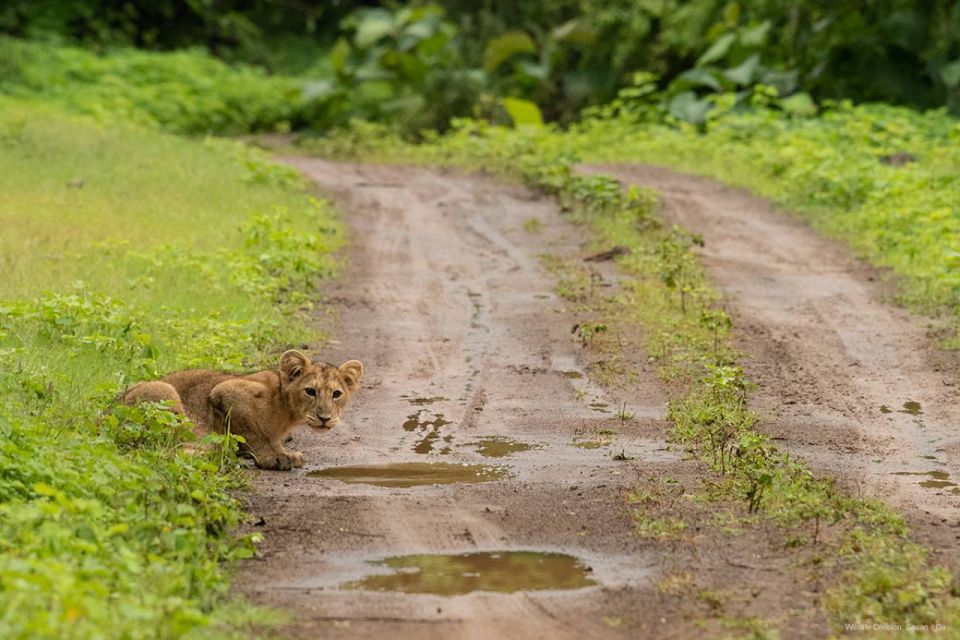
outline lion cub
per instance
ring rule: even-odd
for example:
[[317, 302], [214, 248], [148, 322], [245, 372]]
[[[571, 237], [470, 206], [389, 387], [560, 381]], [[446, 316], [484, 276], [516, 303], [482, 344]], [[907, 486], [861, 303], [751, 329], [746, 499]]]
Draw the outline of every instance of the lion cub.
[[363, 371], [362, 363], [353, 359], [337, 367], [324, 363], [313, 363], [299, 351], [291, 350], [282, 354], [278, 369], [263, 371], [247, 375], [237, 375], [211, 370], [186, 370], [173, 373], [159, 380], [138, 383], [129, 388], [122, 397], [123, 402], [130, 405], [142, 402], [171, 401], [173, 412], [185, 415], [203, 431], [224, 433], [228, 425], [231, 432], [245, 438], [244, 450], [252, 454], [259, 468], [287, 470], [304, 465], [303, 453], [286, 449], [283, 445], [284, 438], [297, 426], [305, 424], [318, 431], [328, 430], [338, 422], [343, 409], [352, 394], [358, 387]]

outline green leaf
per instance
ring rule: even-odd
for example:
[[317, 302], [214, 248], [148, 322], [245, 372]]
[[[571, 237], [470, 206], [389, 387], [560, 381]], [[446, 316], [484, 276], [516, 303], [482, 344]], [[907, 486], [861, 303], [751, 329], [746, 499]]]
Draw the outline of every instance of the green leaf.
[[717, 39], [697, 61], [696, 66], [704, 66], [724, 58], [729, 52], [736, 38], [735, 34], [731, 33], [727, 33]]
[[392, 15], [388, 11], [375, 9], [364, 12], [360, 19], [354, 38], [356, 45], [361, 48], [366, 48], [374, 44], [393, 30], [394, 26]]
[[347, 41], [343, 38], [339, 38], [329, 53], [329, 61], [334, 72], [338, 75], [343, 73], [346, 67], [346, 62], [350, 52], [350, 47]]
[[746, 86], [751, 84], [760, 65], [760, 59], [758, 54], [754, 54], [739, 65], [730, 69], [724, 70], [724, 76], [736, 84], [742, 86]]
[[519, 31], [512, 31], [492, 39], [487, 42], [484, 54], [484, 71], [490, 75], [506, 61], [515, 55], [527, 53], [531, 54], [536, 52], [536, 46], [534, 42], [526, 33]]
[[534, 103], [527, 100], [512, 98], [501, 98], [501, 104], [508, 114], [515, 126], [542, 126], [543, 122], [541, 112], [538, 106]]
[[740, 31], [740, 44], [746, 47], [754, 48], [761, 47], [766, 43], [767, 37], [772, 26], [771, 21], [764, 21], [759, 24], [751, 28], [745, 28]]
[[679, 75], [674, 82], [673, 87], [682, 88], [697, 87], [704, 86], [716, 91], [722, 91], [722, 86], [712, 71], [704, 68], [693, 68]]
[[704, 123], [706, 119], [706, 115], [710, 108], [710, 104], [707, 100], [701, 99], [692, 91], [686, 91], [679, 94], [672, 99], [667, 107], [670, 114], [679, 119], [690, 123], [699, 125]]
[[801, 116], [809, 116], [814, 115], [817, 111], [817, 107], [811, 96], [807, 93], [803, 92], [799, 92], [786, 98], [781, 102], [781, 106], [784, 111], [791, 114]]
[[596, 31], [588, 24], [578, 19], [573, 19], [555, 28], [551, 34], [552, 39], [559, 42], [569, 42], [582, 45], [591, 45], [596, 39]]
[[960, 84], [960, 60], [956, 60], [941, 67], [939, 71], [940, 76], [943, 81], [948, 87], [953, 88]]

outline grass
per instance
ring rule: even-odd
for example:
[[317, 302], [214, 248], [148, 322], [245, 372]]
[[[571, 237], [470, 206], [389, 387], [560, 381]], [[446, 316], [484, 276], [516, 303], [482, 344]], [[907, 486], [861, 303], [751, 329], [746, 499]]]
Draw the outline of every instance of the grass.
[[53, 105], [71, 112], [87, 115], [105, 123], [133, 123], [180, 133], [220, 133], [235, 134], [253, 131], [282, 131], [310, 122], [322, 113], [325, 105], [304, 96], [301, 81], [290, 78], [269, 76], [259, 69], [245, 66], [230, 66], [200, 50], [162, 53], [123, 49], [97, 54], [85, 49], [24, 41], [0, 36], [0, 93]]
[[299, 176], [234, 143], [185, 139], [127, 124], [104, 125], [48, 103], [0, 97], [0, 286], [0, 638], [110, 637], [139, 638], [232, 637], [253, 621], [269, 620], [261, 611], [225, 600], [228, 563], [251, 555], [256, 537], [233, 534], [243, 515], [233, 492], [244, 485], [229, 437], [213, 437], [209, 454], [187, 456], [180, 447], [190, 430], [169, 413], [155, 407], [119, 408], [101, 415], [116, 393], [132, 381], [190, 365], [232, 368], [271, 364], [283, 347], [318, 338], [308, 325], [315, 284], [337, 269], [331, 255], [341, 244], [342, 232], [333, 209], [309, 196]]
[[566, 151], [577, 153], [584, 162], [648, 162], [708, 176], [746, 188], [779, 203], [803, 216], [820, 232], [842, 240], [874, 265], [890, 268], [898, 277], [900, 300], [923, 313], [946, 315], [955, 332], [960, 324], [960, 215], [955, 203], [960, 199], [960, 124], [941, 110], [924, 113], [879, 104], [853, 105], [848, 102], [826, 103], [817, 117], [792, 117], [781, 111], [778, 99], [760, 90], [755, 98], [755, 107], [748, 112], [720, 113], [702, 130], [633, 112], [623, 101], [562, 136]]
[[[741, 505], [749, 517], [761, 516], [782, 530], [792, 547], [806, 547], [830, 586], [824, 607], [836, 629], [858, 622], [960, 625], [960, 597], [950, 585], [956, 580], [948, 569], [930, 563], [928, 550], [911, 542], [903, 519], [878, 501], [854, 498], [841, 492], [829, 481], [816, 478], [805, 465], [779, 450], [756, 428], [757, 416], [748, 408], [749, 383], [737, 363], [738, 356], [730, 346], [732, 326], [693, 251], [700, 240], [679, 227], [666, 227], [655, 213], [656, 195], [637, 188], [624, 192], [612, 177], [580, 175], [573, 170], [581, 146], [604, 147], [604, 138], [591, 139], [585, 129], [566, 134], [547, 128], [502, 129], [467, 120], [457, 124], [454, 132], [423, 147], [410, 147], [378, 135], [375, 155], [485, 169], [515, 177], [556, 197], [572, 221], [581, 224], [598, 249], [624, 245], [631, 251], [617, 260], [622, 272], [621, 293], [607, 307], [609, 319], [600, 318], [587, 329], [623, 322], [645, 337], [645, 348], [673, 390], [669, 410], [673, 441], [709, 468], [699, 499]], [[589, 308], [589, 281], [548, 259], [545, 264], [561, 277], [561, 295]], [[642, 508], [636, 511], [639, 534], [654, 538], [670, 538], [682, 531], [678, 524], [660, 515], [652, 517]], [[344, 142], [324, 142], [324, 151], [354, 152], [363, 148], [363, 131], [354, 131]], [[581, 338], [588, 347], [595, 331]]]

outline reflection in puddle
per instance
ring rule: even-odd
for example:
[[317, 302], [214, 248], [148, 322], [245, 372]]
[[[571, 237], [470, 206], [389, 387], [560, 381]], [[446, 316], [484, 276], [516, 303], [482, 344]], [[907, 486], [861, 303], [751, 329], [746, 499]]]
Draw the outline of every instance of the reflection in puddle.
[[512, 551], [508, 552], [479, 552], [446, 555], [432, 554], [397, 556], [369, 563], [376, 566], [394, 569], [393, 574], [373, 575], [357, 581], [345, 584], [340, 588], [442, 595], [460, 595], [476, 591], [511, 593], [519, 591], [579, 589], [597, 584], [589, 577], [590, 569], [575, 557], [557, 553]]
[[384, 464], [331, 467], [320, 470], [309, 472], [307, 476], [332, 478], [347, 483], [360, 483], [386, 487], [398, 487], [403, 488], [421, 485], [463, 483], [477, 483], [494, 481], [509, 477], [506, 468], [487, 465], [454, 464], [448, 463], [392, 463]]
[[474, 448], [482, 457], [497, 458], [505, 457], [514, 453], [530, 450], [536, 448], [535, 445], [500, 437], [494, 437], [483, 437], [476, 441], [465, 445]]
[[941, 488], [954, 487], [958, 486], [957, 483], [949, 481], [949, 473], [942, 471], [931, 471], [919, 472], [894, 472], [894, 475], [905, 475], [930, 476], [931, 479], [919, 482], [920, 487], [937, 489]]

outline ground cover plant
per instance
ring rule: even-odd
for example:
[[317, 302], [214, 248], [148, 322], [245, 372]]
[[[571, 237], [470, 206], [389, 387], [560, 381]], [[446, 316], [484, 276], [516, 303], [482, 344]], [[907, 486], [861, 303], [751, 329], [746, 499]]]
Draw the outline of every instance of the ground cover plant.
[[226, 636], [250, 618], [249, 610], [222, 604], [227, 582], [223, 563], [251, 555], [253, 538], [232, 535], [242, 513], [234, 491], [243, 485], [229, 437], [212, 438], [207, 454], [192, 456], [182, 450], [190, 429], [159, 407], [107, 409], [117, 392], [133, 381], [183, 367], [241, 368], [272, 364], [281, 348], [315, 337], [306, 324], [316, 283], [336, 270], [331, 256], [342, 235], [332, 209], [308, 195], [301, 177], [232, 142], [184, 139], [118, 122], [107, 126], [52, 106], [0, 97], [0, 254], [5, 277], [0, 284], [0, 595], [0, 636], [8, 638], [101, 637], [156, 638]]
[[[761, 515], [788, 533], [794, 546], [809, 546], [829, 588], [824, 607], [838, 632], [846, 623], [931, 624], [960, 620], [960, 602], [951, 570], [929, 562], [929, 550], [912, 542], [903, 519], [879, 501], [851, 497], [835, 487], [831, 481], [816, 478], [806, 465], [781, 451], [756, 426], [757, 417], [748, 406], [749, 386], [730, 343], [731, 320], [717, 303], [719, 297], [706, 280], [694, 252], [698, 239], [678, 226], [668, 227], [655, 215], [656, 194], [637, 188], [624, 191], [612, 177], [579, 175], [573, 167], [580, 158], [576, 144], [555, 131], [538, 127], [511, 129], [462, 120], [451, 134], [436, 139], [429, 145], [413, 147], [360, 127], [346, 140], [323, 149], [327, 152], [376, 154], [385, 157], [490, 170], [517, 178], [558, 198], [573, 221], [583, 224], [600, 249], [624, 245], [630, 251], [617, 262], [627, 277], [613, 303], [622, 322], [633, 323], [673, 391], [668, 413], [673, 425], [671, 440], [712, 469], [700, 493], [701, 500], [740, 501], [747, 513]], [[650, 536], [650, 522], [660, 522], [638, 514], [640, 534]]]

